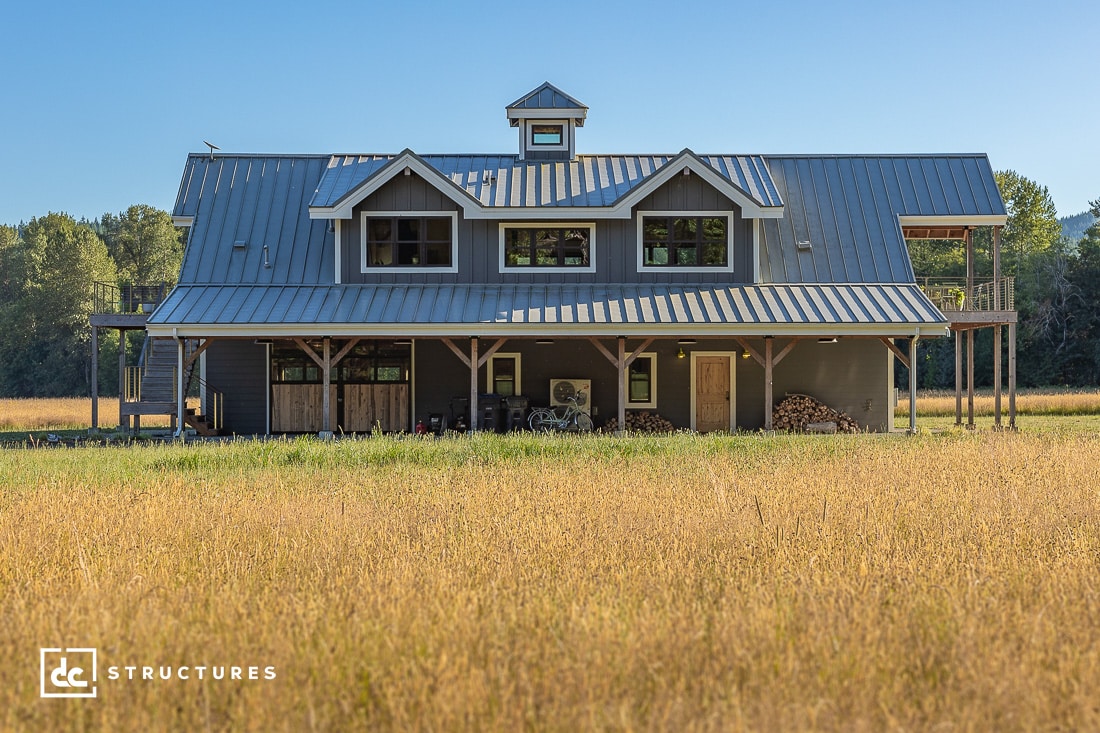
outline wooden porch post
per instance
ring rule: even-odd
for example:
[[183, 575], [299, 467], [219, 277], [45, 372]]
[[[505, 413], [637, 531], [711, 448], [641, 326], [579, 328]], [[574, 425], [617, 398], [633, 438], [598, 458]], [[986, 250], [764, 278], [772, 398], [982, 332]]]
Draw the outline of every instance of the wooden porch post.
[[177, 346], [177, 367], [176, 382], [177, 416], [176, 437], [183, 437], [185, 434], [185, 411], [186, 407], [185, 396], [184, 371], [185, 367], [185, 341], [177, 336], [176, 338]]
[[125, 390], [126, 348], [125, 330], [119, 329], [119, 424], [120, 430], [128, 430], [130, 423], [128, 415], [124, 414]]
[[98, 350], [99, 346], [98, 339], [98, 328], [93, 326], [91, 330], [91, 374], [90, 372], [92, 405], [91, 408], [91, 430], [98, 430]]
[[967, 410], [968, 420], [967, 425], [969, 429], [974, 429], [974, 366], [975, 358], [974, 354], [975, 340], [975, 330], [972, 328], [967, 331], [967, 393], [968, 405]]
[[331, 438], [333, 434], [331, 427], [331, 400], [330, 396], [331, 386], [331, 337], [324, 337], [322, 357], [323, 361], [322, 369], [323, 373], [322, 418], [322, 429], [320, 437], [325, 438]]
[[[1002, 307], [1000, 286], [1001, 274], [1001, 226], [993, 226], [993, 269], [994, 311], [1000, 311]], [[997, 327], [998, 334], [1001, 329]]]
[[618, 407], [617, 416], [619, 429], [617, 430], [620, 434], [626, 430], [626, 378], [625, 360], [626, 356], [625, 351], [625, 337], [619, 336], [617, 339], [617, 357], [616, 368], [618, 372]]
[[914, 335], [909, 344], [909, 434], [916, 434], [916, 418], [917, 366], [917, 344], [919, 340], [919, 335]]
[[994, 424], [995, 428], [1000, 428], [1002, 423], [1001, 417], [1002, 395], [1002, 356], [1001, 352], [1002, 344], [1002, 326], [998, 324], [993, 327], [993, 353], [994, 405], [995, 414], [994, 417]]
[[768, 335], [765, 339], [765, 378], [764, 390], [765, 408], [765, 415], [764, 426], [766, 432], [773, 432], [773, 337]]
[[955, 426], [961, 426], [962, 422], [962, 331], [956, 330], [954, 334], [955, 338], [955, 388], [956, 406], [955, 415], [956, 419]]
[[470, 415], [469, 432], [473, 433], [477, 431], [479, 422], [478, 409], [478, 369], [479, 365], [478, 350], [479, 346], [478, 337], [474, 336], [470, 338], [470, 394], [469, 409]]
[[1016, 323], [1009, 323], [1008, 328], [1008, 378], [1009, 400], [1009, 428], [1014, 430], [1016, 427]]

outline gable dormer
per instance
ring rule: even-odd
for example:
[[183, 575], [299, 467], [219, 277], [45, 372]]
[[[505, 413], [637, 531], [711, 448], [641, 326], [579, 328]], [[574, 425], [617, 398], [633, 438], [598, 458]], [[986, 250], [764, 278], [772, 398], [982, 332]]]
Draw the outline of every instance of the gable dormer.
[[511, 126], [519, 129], [519, 159], [524, 160], [571, 160], [575, 155], [575, 129], [583, 126], [588, 107], [577, 100], [546, 82], [506, 107], [506, 112]]

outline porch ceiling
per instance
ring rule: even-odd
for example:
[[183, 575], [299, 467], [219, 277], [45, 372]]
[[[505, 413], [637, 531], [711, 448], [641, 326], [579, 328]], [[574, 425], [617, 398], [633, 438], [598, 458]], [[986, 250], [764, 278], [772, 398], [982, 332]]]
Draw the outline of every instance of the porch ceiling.
[[901, 284], [698, 286], [540, 284], [536, 285], [393, 285], [255, 286], [194, 285], [177, 287], [149, 320], [147, 328], [153, 336], [395, 335], [410, 336], [532, 335], [730, 335], [878, 335], [945, 334], [948, 321], [916, 285]]

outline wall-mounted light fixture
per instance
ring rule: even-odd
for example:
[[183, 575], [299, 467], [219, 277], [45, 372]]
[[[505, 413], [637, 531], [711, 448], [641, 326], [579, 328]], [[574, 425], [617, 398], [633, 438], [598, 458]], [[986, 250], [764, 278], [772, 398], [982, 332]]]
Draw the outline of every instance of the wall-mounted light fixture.
[[741, 358], [746, 360], [750, 358], [751, 354], [750, 353], [747, 349], [744, 349], [741, 354]]

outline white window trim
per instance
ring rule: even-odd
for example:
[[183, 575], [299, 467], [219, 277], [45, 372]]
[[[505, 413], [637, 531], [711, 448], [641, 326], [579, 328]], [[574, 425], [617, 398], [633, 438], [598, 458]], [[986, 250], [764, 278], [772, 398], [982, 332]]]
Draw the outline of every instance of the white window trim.
[[522, 388], [522, 360], [520, 352], [496, 352], [489, 359], [487, 365], [487, 374], [486, 393], [494, 393], [495, 384], [494, 377], [494, 363], [497, 358], [507, 358], [514, 359], [515, 363], [515, 390], [514, 394], [518, 396], [524, 394]]
[[[415, 210], [405, 211], [362, 211], [360, 220], [361, 236], [361, 249], [360, 272], [365, 273], [458, 273], [458, 210], [429, 211]], [[450, 217], [452, 221], [451, 265], [447, 267], [427, 266], [420, 265], [412, 266], [369, 267], [368, 263], [367, 248], [368, 234], [367, 219], [377, 217], [405, 217], [409, 218], [418, 217]]]
[[[498, 224], [498, 274], [551, 273], [561, 274], [570, 273], [596, 273], [596, 226], [594, 222], [507, 222]], [[584, 267], [560, 266], [507, 266], [505, 252], [505, 230], [511, 228], [532, 229], [545, 228], [549, 229], [584, 228], [590, 231], [589, 248], [589, 265]]]
[[626, 386], [626, 402], [625, 409], [656, 409], [657, 405], [657, 367], [658, 361], [656, 352], [642, 352], [635, 357], [635, 361], [641, 358], [649, 358], [651, 364], [650, 381], [650, 400], [647, 402], [631, 402], [629, 394], [630, 389], [629, 372], [629, 366], [624, 369], [624, 378]]
[[[638, 273], [668, 272], [673, 273], [734, 273], [734, 248], [735, 242], [733, 224], [735, 217], [735, 212], [727, 210], [723, 211], [689, 210], [661, 211], [644, 211], [638, 210], [636, 214], [636, 248], [637, 252], [636, 263]], [[657, 217], [692, 217], [725, 218], [727, 223], [727, 265], [723, 267], [710, 267], [648, 266], [644, 265], [643, 226], [644, 218], [648, 216]]]
[[[545, 151], [565, 151], [570, 149], [571, 126], [568, 119], [537, 119], [531, 118], [525, 120], [524, 143], [525, 149], [530, 152]], [[544, 144], [536, 144], [533, 139], [534, 135], [533, 127], [544, 125], [560, 125], [562, 129], [562, 139], [559, 145]]]

